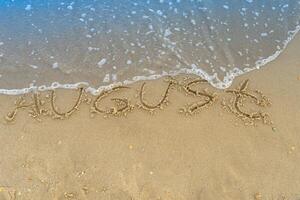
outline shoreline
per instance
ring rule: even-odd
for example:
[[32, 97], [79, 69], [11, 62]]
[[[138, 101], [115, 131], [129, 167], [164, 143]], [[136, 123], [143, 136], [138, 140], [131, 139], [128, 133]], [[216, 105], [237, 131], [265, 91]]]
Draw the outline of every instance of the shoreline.
[[[204, 71], [200, 68], [194, 67], [191, 69], [187, 68], [183, 68], [176, 72], [172, 72], [171, 74], [154, 74], [146, 77], [144, 76], [135, 76], [130, 80], [126, 80], [122, 82], [113, 83], [105, 86], [101, 86], [97, 89], [89, 86], [90, 85], [88, 82], [82, 81], [75, 83], [60, 84], [59, 82], [54, 82], [49, 86], [43, 85], [39, 86], [35, 86], [19, 89], [0, 89], [0, 95], [20, 95], [36, 91], [43, 92], [48, 90], [63, 89], [78, 89], [78, 86], [84, 85], [87, 86], [87, 91], [94, 95], [98, 94], [104, 90], [108, 90], [120, 85], [129, 85], [134, 84], [138, 82], [145, 81], [150, 81], [160, 79], [166, 76], [179, 76], [183, 75], [198, 76], [203, 79], [208, 80], [210, 84], [217, 89], [225, 89], [229, 88], [237, 77], [245, 75], [253, 71], [259, 70], [269, 63], [275, 61], [286, 49], [295, 38], [296, 37], [300, 37], [296, 35], [300, 32], [300, 25], [293, 31], [289, 31], [289, 38], [285, 41], [282, 49], [277, 51], [272, 55], [266, 58], [261, 59], [256, 62], [256, 66], [252, 68], [247, 68], [242, 71], [238, 67], [226, 72], [230, 74], [224, 77], [222, 82], [217, 76], [213, 75], [209, 75]], [[217, 80], [217, 84], [212, 82], [213, 80]], [[226, 83], [223, 83], [225, 79]]]

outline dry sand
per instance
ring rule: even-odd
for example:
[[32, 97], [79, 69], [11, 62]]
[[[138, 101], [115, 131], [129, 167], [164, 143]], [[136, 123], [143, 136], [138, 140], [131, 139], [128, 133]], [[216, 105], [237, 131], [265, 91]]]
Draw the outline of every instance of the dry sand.
[[[41, 117], [41, 122], [29, 117], [27, 111], [19, 111], [13, 124], [9, 124], [1, 117], [0, 127], [0, 199], [41, 200], [85, 199], [94, 200], [102, 199], [115, 200], [215, 200], [219, 199], [248, 200], [293, 200], [300, 199], [300, 76], [300, 60], [299, 53], [300, 36], [298, 36], [281, 56], [261, 70], [251, 72], [236, 79], [231, 89], [237, 88], [242, 81], [249, 79], [249, 90], [259, 89], [271, 100], [272, 106], [262, 109], [269, 114], [274, 124], [268, 125], [259, 122], [254, 126], [248, 126], [233, 114], [223, 109], [221, 104], [224, 98], [233, 96], [204, 84], [201, 88], [207, 87], [209, 92], [215, 92], [218, 98], [211, 106], [192, 116], [186, 116], [178, 112], [179, 108], [188, 103], [195, 102], [200, 99], [175, 90], [170, 91], [168, 106], [152, 115], [147, 111], [136, 108], [125, 117], [114, 117], [104, 118], [102, 114], [92, 115], [89, 110], [90, 106], [85, 104], [80, 106], [80, 110], [75, 112], [67, 119], [63, 120]], [[147, 81], [145, 98], [149, 102], [157, 102], [167, 85], [163, 80]], [[76, 100], [75, 91], [57, 91], [57, 104], [63, 110], [69, 109]], [[14, 106], [15, 96], [0, 96], [0, 115], [4, 117]], [[133, 103], [139, 101], [135, 96], [142, 83], [131, 85], [130, 92], [118, 92], [114, 96], [122, 97], [129, 96]], [[250, 108], [261, 109], [247, 103], [245, 107], [246, 112]], [[101, 105], [112, 105], [107, 98]]]

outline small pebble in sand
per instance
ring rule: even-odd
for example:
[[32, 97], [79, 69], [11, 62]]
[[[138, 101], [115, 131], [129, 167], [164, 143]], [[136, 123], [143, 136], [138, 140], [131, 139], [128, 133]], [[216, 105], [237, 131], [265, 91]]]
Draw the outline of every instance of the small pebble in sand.
[[103, 187], [102, 190], [103, 194], [104, 193], [108, 191], [108, 188], [107, 187]]
[[86, 171], [81, 171], [77, 173], [77, 176], [80, 177], [86, 174]]
[[291, 146], [289, 150], [289, 154], [293, 153], [295, 151], [296, 147], [295, 146]]
[[275, 132], [276, 132], [277, 128], [276, 130], [276, 127], [272, 127], [272, 131]]
[[65, 198], [70, 199], [75, 197], [76, 196], [72, 193], [69, 193], [65, 192], [64, 195]]
[[85, 194], [88, 194], [88, 187], [86, 186], [85, 185], [82, 189]]
[[292, 146], [291, 149], [292, 150], [294, 151], [295, 150], [295, 146]]
[[56, 62], [52, 64], [52, 68], [55, 69], [59, 67], [58, 63]]
[[262, 200], [262, 195], [259, 193], [255, 193], [254, 196], [254, 200]]

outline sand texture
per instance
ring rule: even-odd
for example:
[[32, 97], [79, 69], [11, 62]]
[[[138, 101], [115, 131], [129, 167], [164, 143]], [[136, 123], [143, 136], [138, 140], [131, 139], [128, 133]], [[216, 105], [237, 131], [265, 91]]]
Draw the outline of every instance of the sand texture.
[[0, 96], [0, 200], [88, 200], [218, 200], [251, 200], [300, 200], [300, 61], [299, 50], [300, 38], [299, 35], [279, 58], [262, 69], [247, 74], [236, 79], [233, 85], [227, 91], [217, 90], [195, 76], [184, 76], [137, 83], [125, 88], [119, 87], [95, 97], [85, 95], [82, 91], [61, 90], [25, 97], [25, 102], [18, 100], [16, 104], [25, 108], [14, 109], [17, 96]]

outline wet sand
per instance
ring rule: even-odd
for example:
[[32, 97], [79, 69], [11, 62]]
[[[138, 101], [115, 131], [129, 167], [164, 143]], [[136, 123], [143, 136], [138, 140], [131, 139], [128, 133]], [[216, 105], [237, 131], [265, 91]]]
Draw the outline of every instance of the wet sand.
[[[254, 90], [259, 90], [271, 100], [271, 105], [263, 108], [250, 101], [236, 107], [229, 99], [237, 94], [214, 89], [206, 83], [200, 85], [200, 91], [207, 87], [207, 94], [216, 94], [216, 98], [209, 106], [190, 116], [179, 112], [184, 105], [205, 100], [201, 97], [196, 97], [172, 88], [168, 95], [168, 103], [162, 102], [164, 108], [155, 110], [153, 114], [137, 106], [125, 116], [112, 116], [99, 113], [92, 114], [90, 110], [93, 105], [84, 103], [66, 119], [55, 119], [45, 116], [40, 117], [41, 121], [28, 117], [28, 110], [19, 110], [13, 123], [6, 122], [4, 118], [8, 112], [13, 110], [16, 96], [0, 96], [0, 134], [0, 199], [32, 199], [66, 199], [159, 200], [214, 199], [295, 200], [300, 198], [300, 122], [300, 69], [299, 49], [300, 37], [298, 35], [279, 58], [262, 69], [237, 78], [230, 89], [237, 89], [241, 83], [249, 78], [249, 84], [246, 91], [252, 94]], [[253, 125], [248, 125], [238, 117], [224, 108], [224, 104], [247, 113], [260, 110], [269, 114], [268, 122], [273, 124], [263, 124], [260, 119]], [[168, 84], [161, 78], [160, 80], [146, 82], [144, 98], [148, 104], [158, 103]], [[132, 89], [121, 90], [102, 100], [99, 106], [115, 106], [110, 101], [111, 97], [129, 98], [132, 106], [139, 101], [139, 90], [143, 81], [130, 86]], [[65, 91], [61, 90], [56, 92], [56, 104], [63, 110], [69, 110], [74, 104], [78, 95], [75, 91]], [[119, 108], [127, 104], [121, 102]]]

